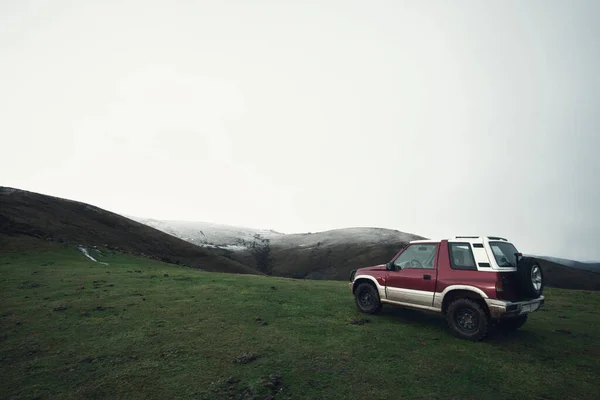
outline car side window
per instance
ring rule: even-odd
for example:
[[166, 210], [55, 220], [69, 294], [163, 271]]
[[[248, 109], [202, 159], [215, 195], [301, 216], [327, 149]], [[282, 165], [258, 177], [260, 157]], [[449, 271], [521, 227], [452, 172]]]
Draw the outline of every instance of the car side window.
[[412, 244], [404, 250], [394, 262], [397, 269], [434, 269], [435, 253], [436, 255], [437, 244]]
[[477, 269], [470, 243], [449, 243], [449, 251], [451, 268], [459, 270], [477, 270]]

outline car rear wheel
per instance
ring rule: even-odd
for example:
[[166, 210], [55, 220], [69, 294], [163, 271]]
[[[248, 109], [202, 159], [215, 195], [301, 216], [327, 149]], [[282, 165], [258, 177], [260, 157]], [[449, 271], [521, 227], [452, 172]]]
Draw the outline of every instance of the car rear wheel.
[[467, 298], [460, 298], [453, 301], [449, 306], [447, 310], [446, 317], [449, 326], [452, 332], [458, 337], [473, 341], [480, 341], [488, 334], [489, 318], [483, 307], [475, 301]]
[[357, 306], [361, 312], [372, 314], [378, 313], [382, 306], [378, 292], [374, 285], [365, 282], [358, 285], [355, 291], [355, 298]]

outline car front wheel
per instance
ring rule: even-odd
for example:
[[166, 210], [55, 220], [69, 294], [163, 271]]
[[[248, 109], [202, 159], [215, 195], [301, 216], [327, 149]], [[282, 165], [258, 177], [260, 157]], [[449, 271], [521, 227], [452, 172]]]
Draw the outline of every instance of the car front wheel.
[[355, 291], [355, 297], [357, 306], [361, 312], [371, 314], [378, 313], [382, 306], [380, 299], [379, 294], [377, 290], [372, 284], [368, 283], [360, 283], [357, 287]]

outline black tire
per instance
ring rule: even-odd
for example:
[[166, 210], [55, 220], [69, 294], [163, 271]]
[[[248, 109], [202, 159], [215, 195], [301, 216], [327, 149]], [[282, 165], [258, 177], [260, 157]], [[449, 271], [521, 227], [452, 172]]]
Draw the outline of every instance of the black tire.
[[536, 259], [531, 257], [523, 257], [518, 261], [516, 276], [520, 296], [527, 298], [537, 298], [542, 295], [544, 287], [543, 273], [540, 265]]
[[453, 301], [449, 306], [447, 310], [446, 317], [449, 326], [454, 335], [461, 338], [473, 341], [480, 341], [487, 335], [490, 323], [489, 317], [484, 308], [476, 301], [466, 298], [460, 298]]
[[377, 290], [373, 284], [364, 282], [358, 285], [355, 291], [355, 298], [357, 306], [360, 311], [364, 313], [371, 314], [375, 314], [379, 312], [382, 306], [380, 299], [379, 294]]
[[505, 331], [513, 331], [518, 329], [522, 327], [527, 321], [529, 315], [524, 315], [505, 319], [501, 319], [498, 324], [498, 329]]

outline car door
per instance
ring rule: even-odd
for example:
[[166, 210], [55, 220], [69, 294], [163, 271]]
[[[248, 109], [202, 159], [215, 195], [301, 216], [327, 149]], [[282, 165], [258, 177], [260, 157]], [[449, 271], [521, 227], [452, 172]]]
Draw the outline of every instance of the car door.
[[436, 266], [438, 243], [416, 243], [410, 245], [392, 261], [393, 270], [389, 270], [386, 277], [386, 296], [388, 300], [415, 305], [432, 307], [433, 303], [437, 273], [437, 264]]

